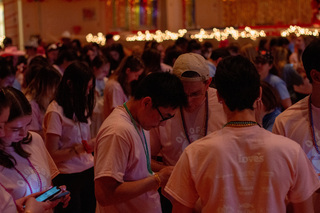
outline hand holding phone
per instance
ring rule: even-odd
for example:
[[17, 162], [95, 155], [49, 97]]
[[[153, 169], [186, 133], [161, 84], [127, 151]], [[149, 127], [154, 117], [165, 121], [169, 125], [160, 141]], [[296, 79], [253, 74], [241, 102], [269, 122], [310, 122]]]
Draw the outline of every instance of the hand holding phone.
[[53, 187], [49, 189], [45, 192], [39, 196], [37, 197], [36, 198], [37, 201], [42, 202], [49, 200], [52, 201], [60, 198], [70, 193], [69, 191], [63, 191], [59, 188], [56, 186]]

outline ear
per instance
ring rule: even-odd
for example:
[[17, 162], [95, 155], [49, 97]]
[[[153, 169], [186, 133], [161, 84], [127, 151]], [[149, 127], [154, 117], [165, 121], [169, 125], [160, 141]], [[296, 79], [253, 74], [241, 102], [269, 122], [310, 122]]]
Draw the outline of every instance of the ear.
[[212, 77], [209, 78], [209, 79], [205, 81], [205, 83], [206, 91], [208, 89], [212, 81]]
[[145, 108], [150, 107], [152, 107], [152, 101], [151, 97], [147, 96], [148, 97], [144, 97], [141, 101], [141, 107]]
[[310, 73], [310, 75], [312, 79], [313, 83], [318, 83], [319, 85], [320, 81], [320, 72], [314, 69], [312, 69]]
[[130, 68], [126, 68], [126, 72], [125, 70], [126, 74], [129, 74], [131, 72]]

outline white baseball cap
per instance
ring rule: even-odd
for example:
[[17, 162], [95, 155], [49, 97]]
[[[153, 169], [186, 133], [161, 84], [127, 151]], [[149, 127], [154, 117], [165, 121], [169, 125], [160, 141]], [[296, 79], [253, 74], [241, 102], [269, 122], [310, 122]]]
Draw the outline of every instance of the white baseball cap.
[[[204, 57], [199, 54], [193, 53], [187, 53], [180, 55], [176, 60], [173, 67], [173, 74], [177, 76], [182, 80], [185, 81], [205, 81], [209, 79], [210, 78], [209, 73], [209, 67]], [[199, 77], [185, 77], [181, 76], [187, 71], [191, 71], [195, 72], [199, 74]]]

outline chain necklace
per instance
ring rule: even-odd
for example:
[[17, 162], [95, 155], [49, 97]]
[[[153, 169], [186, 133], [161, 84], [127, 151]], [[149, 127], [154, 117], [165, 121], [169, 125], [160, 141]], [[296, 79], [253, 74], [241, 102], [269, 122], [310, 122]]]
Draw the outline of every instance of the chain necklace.
[[261, 127], [257, 122], [253, 121], [231, 121], [227, 123], [222, 127], [228, 127], [226, 126], [233, 127], [247, 127], [257, 125], [260, 127]]
[[[180, 108], [180, 112], [182, 120], [183, 127], [186, 138], [188, 141], [190, 145], [191, 142], [187, 129], [185, 120], [183, 110], [181, 106]], [[205, 136], [207, 135], [208, 125], [208, 92], [206, 92], [206, 96], [205, 111], [205, 133], [204, 137]]]
[[312, 139], [313, 144], [318, 154], [320, 154], [319, 148], [316, 141], [315, 134], [314, 126], [313, 121], [312, 109], [311, 102], [311, 96], [310, 94], [308, 103], [309, 119], [310, 128]]

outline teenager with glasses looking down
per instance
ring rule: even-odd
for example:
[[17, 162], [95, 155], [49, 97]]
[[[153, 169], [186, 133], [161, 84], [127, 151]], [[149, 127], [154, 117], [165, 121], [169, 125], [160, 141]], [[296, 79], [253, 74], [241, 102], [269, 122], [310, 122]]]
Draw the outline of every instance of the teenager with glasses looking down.
[[147, 75], [138, 85], [132, 98], [122, 105], [115, 108], [102, 125], [97, 135], [94, 159], [95, 175], [95, 192], [97, 200], [97, 212], [148, 212], [161, 213], [160, 199], [157, 191], [160, 187], [164, 187], [171, 173], [172, 168], [165, 168], [154, 173], [151, 168], [150, 143], [149, 130], [160, 125], [164, 125], [172, 117], [177, 115], [176, 108], [184, 106], [187, 102], [183, 88], [179, 78], [169, 73], [158, 72]]

